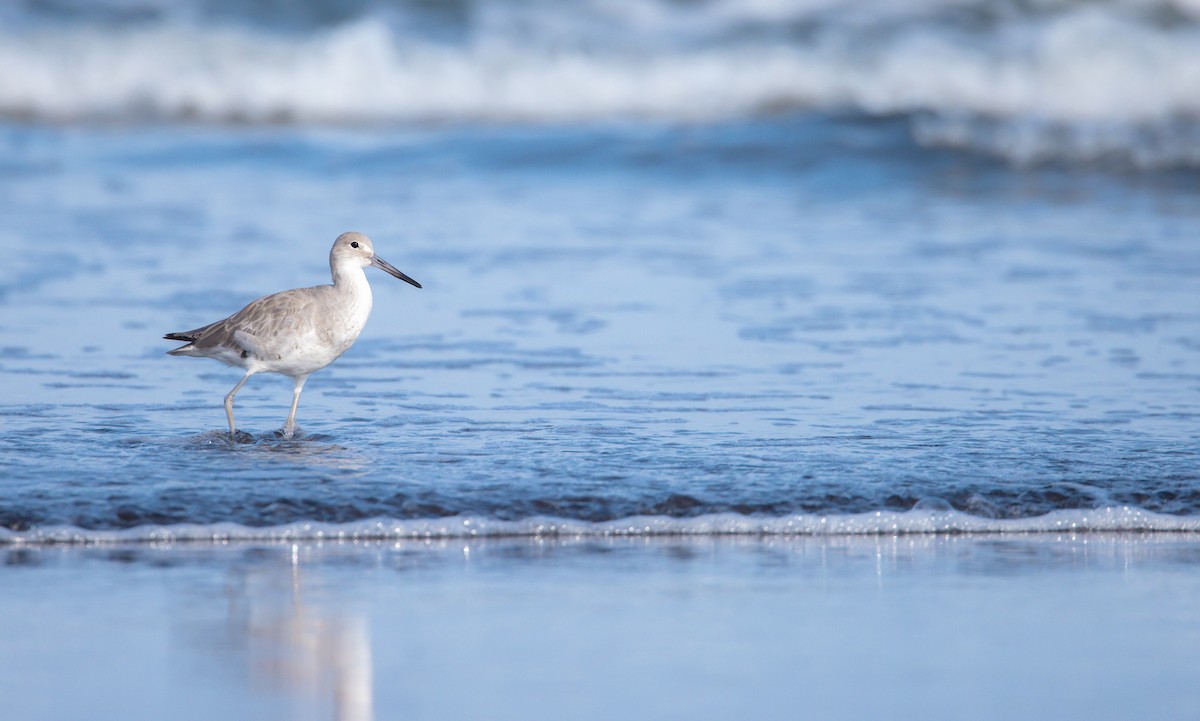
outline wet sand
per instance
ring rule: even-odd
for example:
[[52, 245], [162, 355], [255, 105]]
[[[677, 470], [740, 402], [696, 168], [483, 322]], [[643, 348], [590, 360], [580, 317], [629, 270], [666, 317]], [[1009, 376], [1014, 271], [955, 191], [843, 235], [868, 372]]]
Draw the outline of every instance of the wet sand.
[[1200, 666], [1200, 535], [1144, 534], [810, 537], [529, 538], [351, 543], [10, 546], [1, 550], [0, 695], [12, 719], [411, 719], [555, 717], [577, 719], [771, 718], [775, 717], [935, 719], [1193, 719], [1200, 711], [1193, 671]]

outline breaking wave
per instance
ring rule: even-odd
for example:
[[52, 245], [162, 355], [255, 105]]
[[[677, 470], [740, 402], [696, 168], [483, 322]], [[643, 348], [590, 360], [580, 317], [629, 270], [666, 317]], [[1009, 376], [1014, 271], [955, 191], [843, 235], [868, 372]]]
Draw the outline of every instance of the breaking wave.
[[154, 122], [350, 124], [454, 122], [590, 122], [631, 119], [695, 122], [809, 111], [909, 117], [918, 143], [995, 153], [1017, 162], [1109, 160], [1150, 167], [1200, 166], [1200, 5], [1192, 0], [996, 3], [979, 0], [923, 0], [906, 4], [884, 0], [847, 6], [823, 0], [710, 0], [693, 4], [663, 0], [484, 2], [300, 2], [276, 16], [220, 0], [162, 3], [147, 0], [108, 0], [102, 3], [54, 3], [55, 10], [6, 10], [0, 19], [0, 116], [43, 122]]

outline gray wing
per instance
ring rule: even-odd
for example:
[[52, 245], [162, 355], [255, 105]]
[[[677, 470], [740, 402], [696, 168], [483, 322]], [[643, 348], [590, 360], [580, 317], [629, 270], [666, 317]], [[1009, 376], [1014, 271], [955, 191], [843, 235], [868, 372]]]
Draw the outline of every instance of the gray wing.
[[277, 357], [277, 353], [272, 352], [273, 341], [281, 337], [294, 336], [308, 331], [313, 319], [318, 313], [321, 298], [332, 286], [317, 287], [287, 290], [257, 299], [227, 318], [189, 332], [169, 334], [168, 338], [176, 340], [188, 340], [194, 349], [201, 351], [223, 348], [242, 354], [252, 354], [265, 360]]

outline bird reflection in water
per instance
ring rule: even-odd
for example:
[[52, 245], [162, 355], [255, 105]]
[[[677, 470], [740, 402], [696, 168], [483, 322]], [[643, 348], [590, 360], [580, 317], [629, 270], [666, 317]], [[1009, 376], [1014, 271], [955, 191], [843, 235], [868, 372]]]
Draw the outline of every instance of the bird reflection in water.
[[373, 714], [372, 654], [365, 618], [339, 613], [333, 605], [305, 601], [301, 581], [301, 546], [292, 545], [286, 573], [274, 554], [269, 554], [271, 563], [255, 562], [231, 575], [225, 591], [229, 604], [226, 628], [228, 636], [223, 652], [245, 657], [249, 684], [267, 691], [282, 692], [295, 707], [290, 717], [301, 720], [372, 721]]

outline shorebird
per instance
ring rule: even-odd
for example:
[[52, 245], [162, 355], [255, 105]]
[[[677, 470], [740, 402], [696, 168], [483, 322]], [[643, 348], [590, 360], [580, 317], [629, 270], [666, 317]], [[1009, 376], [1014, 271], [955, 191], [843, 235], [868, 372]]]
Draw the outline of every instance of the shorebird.
[[291, 378], [294, 384], [291, 408], [283, 430], [284, 437], [291, 437], [296, 429], [295, 417], [300, 394], [309, 375], [329, 365], [351, 347], [364, 327], [372, 307], [372, 293], [364, 271], [366, 266], [374, 266], [418, 288], [423, 286], [375, 254], [370, 239], [362, 233], [346, 232], [337, 237], [330, 252], [332, 284], [283, 291], [257, 299], [227, 318], [191, 331], [167, 333], [163, 339], [187, 342], [184, 346], [168, 351], [169, 355], [208, 357], [245, 370], [245, 374], [225, 397], [224, 402], [231, 437], [235, 436], [233, 401], [236, 394], [254, 374], [262, 372], [278, 373]]

